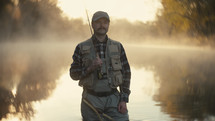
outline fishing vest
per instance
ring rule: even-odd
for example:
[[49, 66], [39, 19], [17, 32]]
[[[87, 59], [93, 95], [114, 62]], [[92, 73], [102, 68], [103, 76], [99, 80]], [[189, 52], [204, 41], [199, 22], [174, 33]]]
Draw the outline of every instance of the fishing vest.
[[[84, 87], [88, 89], [94, 89], [99, 83], [101, 87], [103, 83], [100, 83], [101, 81], [98, 76], [98, 71], [100, 71], [102, 73], [107, 75], [106, 82], [104, 83], [108, 83], [106, 86], [108, 85], [110, 89], [115, 88], [116, 88], [123, 83], [122, 72], [122, 65], [120, 59], [121, 47], [119, 42], [109, 39], [108, 38], [105, 53], [105, 57], [102, 61], [102, 68], [101, 66], [100, 70], [94, 71], [88, 75], [84, 78], [80, 79], [79, 84], [79, 85]], [[89, 39], [79, 44], [82, 56], [82, 67], [86, 68], [90, 66], [92, 63], [92, 62], [96, 57], [96, 53], [95, 48], [93, 44], [92, 38]]]

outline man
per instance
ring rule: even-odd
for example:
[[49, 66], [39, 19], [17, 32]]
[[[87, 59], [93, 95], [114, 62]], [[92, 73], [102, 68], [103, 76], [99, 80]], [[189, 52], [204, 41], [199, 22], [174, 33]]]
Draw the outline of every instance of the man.
[[[91, 24], [94, 31], [94, 33], [91, 38], [77, 45], [73, 57], [73, 62], [70, 69], [70, 75], [73, 80], [80, 80], [79, 85], [83, 87], [83, 90], [81, 106], [81, 110], [83, 121], [104, 121], [108, 120], [121, 121], [128, 121], [128, 113], [126, 103], [128, 103], [128, 99], [130, 92], [130, 79], [131, 75], [130, 68], [126, 55], [125, 51], [122, 44], [109, 38], [107, 34], [109, 27], [110, 20], [108, 14], [102, 11], [98, 11], [93, 15]], [[119, 86], [120, 92], [117, 89]]]

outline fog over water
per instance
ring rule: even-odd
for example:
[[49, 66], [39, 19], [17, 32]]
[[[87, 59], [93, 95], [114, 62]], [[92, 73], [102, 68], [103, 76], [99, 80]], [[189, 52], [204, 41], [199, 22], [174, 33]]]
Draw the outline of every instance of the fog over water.
[[[51, 43], [1, 43], [0, 62], [0, 71], [1, 75], [0, 79], [1, 97], [0, 97], [2, 102], [0, 106], [5, 108], [0, 108], [1, 112], [1, 118], [6, 116], [7, 113], [21, 113], [24, 117], [29, 118], [34, 115], [34, 110], [31, 103], [35, 101], [40, 101], [46, 99], [51, 95], [57, 84], [56, 80], [60, 77], [63, 72], [65, 72], [71, 62], [71, 56], [67, 53], [73, 53], [68, 50], [64, 49], [59, 43], [49, 44]], [[14, 89], [17, 91], [13, 91], [15, 95], [11, 94]], [[74, 48], [72, 45], [69, 47]]]
[[[205, 47], [203, 45], [214, 47], [214, 9], [212, 0], [207, 4], [207, 0], [201, 1], [167, 1], [161, 0], [161, 4], [167, 5], [163, 11], [165, 13], [162, 17], [162, 10], [158, 10], [156, 21], [141, 22], [141, 21], [130, 22], [126, 19], [112, 19], [112, 15], [110, 15], [111, 19], [110, 28], [108, 34], [109, 37], [123, 43], [130, 65], [133, 70], [131, 84], [131, 96], [136, 99], [130, 99], [131, 111], [131, 121], [141, 120], [158, 121], [165, 121], [171, 119], [162, 117], [169, 117], [173, 120], [196, 121], [215, 121], [215, 74], [215, 52], [214, 48]], [[17, 119], [30, 120], [42, 112], [33, 104], [44, 105], [43, 101], [47, 101], [54, 95], [56, 95], [55, 91], [60, 87], [62, 89], [70, 87], [66, 84], [58, 80], [63, 79], [67, 84], [70, 64], [72, 63], [72, 57], [75, 48], [78, 43], [91, 36], [88, 24], [83, 22], [83, 18], [69, 18], [62, 16], [63, 12], [57, 5], [58, 0], [0, 0], [0, 120], [7, 121], [11, 121], [11, 117], [16, 117]], [[202, 12], [194, 11], [187, 11], [191, 8], [196, 7], [195, 3], [201, 2], [202, 6], [198, 6], [197, 10], [201, 9]], [[157, 87], [153, 92], [151, 88], [147, 83], [156, 83]], [[66, 98], [71, 100], [72, 106], [78, 106], [77, 102], [73, 102], [75, 98]], [[160, 116], [158, 119], [154, 119], [156, 110]], [[189, 14], [194, 16], [187, 16], [194, 20], [187, 21], [187, 17], [183, 17]], [[150, 94], [148, 97], [140, 97], [146, 92]], [[82, 117], [78, 117], [79, 112], [75, 111], [76, 120]], [[76, 88], [82, 89], [76, 85], [76, 87], [71, 87], [76, 94]], [[135, 91], [139, 93], [137, 97], [132, 96]], [[151, 101], [145, 102], [141, 101], [144, 98]], [[63, 110], [59, 116], [65, 116]], [[56, 111], [61, 111], [61, 104]], [[176, 12], [175, 14], [169, 14], [172, 10]], [[66, 92], [72, 97], [74, 93]], [[143, 111], [147, 113], [142, 117]], [[67, 75], [67, 79], [61, 78]], [[143, 108], [146, 104], [149, 108]], [[171, 6], [180, 7], [176, 9]], [[155, 109], [155, 104], [159, 108]], [[56, 94], [61, 95], [60, 91]], [[59, 102], [52, 101], [54, 104]], [[79, 106], [74, 108], [78, 110]], [[73, 115], [69, 114], [71, 119]], [[117, 7], [121, 5], [117, 3]], [[181, 15], [182, 10], [184, 14]], [[63, 83], [63, 86], [59, 83]]]
[[[156, 83], [160, 86], [153, 97], [153, 100], [156, 101], [161, 108], [161, 111], [166, 113], [174, 118], [186, 120], [195, 120], [193, 119], [204, 120], [209, 119], [215, 115], [215, 107], [214, 102], [215, 92], [214, 88], [215, 84], [214, 80], [215, 78], [214, 74], [215, 70], [215, 50], [206, 48], [191, 47], [147, 45], [133, 45], [124, 43], [124, 47], [126, 51], [131, 67], [137, 69], [145, 68], [145, 69], [153, 72]], [[77, 43], [67, 42], [19, 42], [15, 43], [1, 43], [0, 46], [1, 49], [0, 54], [0, 99], [0, 119], [6, 119], [10, 114], [21, 118], [31, 119], [36, 112], [32, 104], [34, 102], [39, 102], [43, 100], [46, 100], [52, 95], [58, 84], [57, 81], [61, 75], [67, 72], [69, 67], [72, 62], [72, 56]], [[136, 82], [133, 79], [131, 84]]]
[[156, 81], [159, 83], [160, 87], [157, 92], [154, 96], [154, 100], [160, 103], [159, 105], [162, 109], [162, 111], [170, 115], [171, 117], [180, 119], [181, 120], [215, 120], [210, 116], [214, 116], [215, 112], [214, 97], [214, 91], [215, 81], [214, 83], [215, 75], [214, 76], [215, 68], [215, 51], [213, 50], [203, 48], [179, 47], [162, 47], [162, 48], [154, 46], [149, 47], [145, 46], [146, 47], [135, 47], [135, 50], [128, 51], [133, 55], [129, 58], [131, 63], [134, 67], [139, 68], [143, 67], [150, 70], [154, 72]]

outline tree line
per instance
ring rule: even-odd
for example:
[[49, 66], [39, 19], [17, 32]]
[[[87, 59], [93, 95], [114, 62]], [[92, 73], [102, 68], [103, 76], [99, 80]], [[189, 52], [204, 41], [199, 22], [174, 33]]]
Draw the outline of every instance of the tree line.
[[215, 35], [214, 37], [215, 31], [215, 1], [213, 0], [162, 0], [161, 2], [163, 6], [163, 8], [158, 16], [157, 26], [166, 30], [167, 34], [170, 36], [175, 35], [179, 33], [185, 33], [187, 36], [196, 38], [202, 40], [198, 40], [204, 43], [210, 40], [212, 44], [215, 40]]
[[[156, 21], [144, 23], [140, 21], [138, 22], [132, 23], [126, 20], [117, 20], [112, 22], [109, 34], [117, 39], [119, 38], [125, 41], [133, 40], [138, 41], [146, 41], [153, 37], [153, 41], [163, 38], [170, 38], [186, 36], [186, 37], [191, 38], [189, 41], [193, 41], [202, 44], [213, 44], [215, 35], [215, 0], [161, 0], [163, 7], [162, 9], [158, 10], [157, 15]], [[0, 0], [0, 41], [17, 41], [17, 38], [22, 37], [29, 37], [36, 40], [40, 41], [45, 38], [50, 39], [55, 38], [58, 40], [63, 40], [71, 38], [74, 40], [81, 40], [90, 36], [88, 24], [84, 23], [82, 19], [70, 19], [62, 16], [62, 11], [57, 5], [57, 0], [19, 0], [17, 4], [14, 0]], [[175, 39], [170, 40], [176, 42], [181, 40]]]
[[82, 31], [82, 36], [87, 36], [85, 32], [86, 32], [85, 28], [87, 29], [86, 25], [82, 23], [84, 22], [80, 19], [73, 19], [71, 20], [62, 16], [62, 11], [57, 5], [57, 0], [19, 0], [17, 5], [14, 1], [13, 3], [14, 0], [1, 0], [0, 3], [0, 41], [17, 41], [25, 39], [32, 41], [32, 40], [39, 41], [43, 40], [44, 39], [52, 39], [54, 38], [58, 40], [62, 40], [70, 36], [78, 38], [81, 37], [76, 34], [80, 31]]

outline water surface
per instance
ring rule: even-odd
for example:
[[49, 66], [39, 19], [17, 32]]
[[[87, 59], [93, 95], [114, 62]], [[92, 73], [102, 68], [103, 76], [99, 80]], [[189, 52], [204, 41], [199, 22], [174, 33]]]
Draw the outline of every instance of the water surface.
[[[143, 46], [125, 45], [125, 47], [132, 71], [130, 100], [128, 104], [130, 120], [133, 121], [170, 121], [174, 120], [205, 121], [214, 121], [215, 109], [214, 99], [215, 95], [215, 78], [214, 74], [215, 70], [215, 51], [210, 49], [193, 47], [159, 46]], [[3, 121], [17, 121], [19, 120], [44, 121], [50, 120], [55, 121], [81, 121], [80, 106], [82, 88], [78, 86], [78, 82], [72, 80], [69, 76], [69, 67], [72, 62], [72, 55], [76, 44], [72, 43], [1, 43], [0, 48], [0, 74], [0, 119]]]

